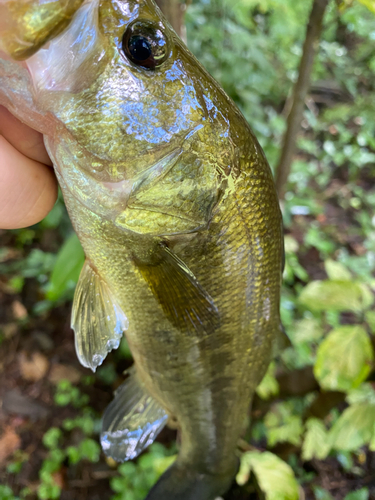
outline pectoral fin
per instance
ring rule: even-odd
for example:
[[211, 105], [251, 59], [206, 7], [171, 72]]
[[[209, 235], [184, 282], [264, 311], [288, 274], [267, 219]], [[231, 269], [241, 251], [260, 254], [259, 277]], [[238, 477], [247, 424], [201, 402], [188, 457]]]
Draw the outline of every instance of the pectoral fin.
[[77, 355], [82, 365], [95, 371], [110, 351], [118, 347], [124, 330], [128, 329], [128, 321], [125, 315], [115, 300], [106, 283], [86, 260], [83, 268], [76, 289], [73, 303], [71, 325], [75, 333], [75, 343]]
[[137, 456], [154, 441], [156, 437], [163, 428], [168, 420], [168, 416], [161, 406], [147, 393], [142, 385], [138, 380], [136, 375], [132, 369], [131, 374], [127, 380], [123, 383], [115, 393], [115, 397], [105, 411], [103, 418], [101, 436], [101, 445], [106, 455], [120, 462], [132, 459]]
[[211, 333], [219, 326], [220, 320], [218, 310], [209, 294], [204, 290], [188, 267], [166, 246], [161, 245], [159, 254], [160, 260], [154, 265], [145, 264], [136, 262], [141, 273], [169, 319], [177, 327], [192, 334], [204, 335]]

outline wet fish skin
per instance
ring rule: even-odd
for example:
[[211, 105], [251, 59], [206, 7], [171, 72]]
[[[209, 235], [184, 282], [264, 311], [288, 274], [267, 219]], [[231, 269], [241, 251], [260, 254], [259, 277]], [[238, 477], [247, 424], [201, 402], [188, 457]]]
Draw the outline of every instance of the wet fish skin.
[[[129, 325], [126, 335], [135, 361], [136, 375], [145, 391], [176, 422], [181, 432], [181, 448], [176, 462], [151, 491], [148, 500], [212, 500], [228, 488], [237, 468], [236, 444], [245, 427], [250, 400], [267, 367], [280, 332], [279, 303], [283, 249], [281, 216], [271, 172], [260, 146], [238, 109], [174, 34], [152, 0], [135, 1], [105, 0], [85, 3], [59, 38], [53, 35], [47, 50], [41, 49], [26, 61], [33, 82], [24, 68], [5, 60], [0, 66], [0, 101], [18, 116], [45, 134], [45, 143], [52, 159], [71, 219], [87, 256], [86, 274], [81, 280], [82, 295], [73, 315], [82, 319], [82, 331], [76, 331], [79, 359], [94, 369], [104, 359], [106, 352], [118, 344], [118, 337], [109, 330], [94, 342], [98, 305], [94, 297], [84, 309], [93, 283], [113, 309], [115, 322], [120, 331]], [[130, 24], [139, 21], [156, 25], [165, 35], [170, 55], [163, 65], [153, 71], [137, 67], [122, 54], [121, 39]], [[71, 60], [62, 58], [69, 42], [78, 55]], [[95, 326], [85, 330], [85, 321]]]
[[3, 0], [0, 4], [0, 14], [3, 20], [6, 19], [6, 26], [2, 31], [2, 37], [5, 49], [15, 60], [23, 60], [28, 58], [52, 38], [58, 35], [70, 22], [73, 16], [84, 0], [50, 0], [46, 2], [31, 0], [22, 1], [18, 0]]

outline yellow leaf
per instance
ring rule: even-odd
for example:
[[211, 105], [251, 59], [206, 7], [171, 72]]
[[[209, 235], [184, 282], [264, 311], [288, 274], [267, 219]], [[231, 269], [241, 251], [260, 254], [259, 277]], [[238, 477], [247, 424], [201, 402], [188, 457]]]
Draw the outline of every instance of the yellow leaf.
[[255, 451], [253, 452], [248, 452], [242, 455], [240, 469], [236, 479], [238, 484], [242, 485], [246, 483], [249, 478], [251, 471], [254, 473], [260, 488], [263, 492], [266, 500], [298, 500], [299, 496], [299, 487], [291, 467], [277, 456], [269, 452], [262, 452]]
[[358, 325], [345, 325], [332, 330], [319, 346], [317, 353], [317, 357], [314, 369], [314, 374], [323, 389], [328, 390], [348, 391], [357, 387], [366, 379], [370, 372], [374, 356], [371, 342], [366, 332], [362, 326]]
[[375, 0], [357, 0], [366, 7], [372, 12], [375, 14]]

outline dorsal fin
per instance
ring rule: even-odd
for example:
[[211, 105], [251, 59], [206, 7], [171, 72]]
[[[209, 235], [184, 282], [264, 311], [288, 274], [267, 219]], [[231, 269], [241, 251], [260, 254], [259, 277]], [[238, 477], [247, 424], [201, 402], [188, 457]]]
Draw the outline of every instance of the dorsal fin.
[[75, 333], [75, 342], [77, 355], [82, 365], [95, 371], [97, 367], [101, 365], [108, 352], [118, 347], [123, 333], [128, 327], [128, 321], [124, 313], [115, 300], [107, 284], [86, 260], [81, 273], [75, 292], [72, 311], [71, 326]]
[[134, 458], [153, 442], [168, 420], [168, 416], [162, 407], [146, 391], [144, 387], [138, 379], [134, 369], [130, 369], [130, 375], [115, 393], [114, 399], [110, 404], [105, 411], [102, 422], [101, 441], [102, 448], [106, 455], [119, 462], [129, 460]]

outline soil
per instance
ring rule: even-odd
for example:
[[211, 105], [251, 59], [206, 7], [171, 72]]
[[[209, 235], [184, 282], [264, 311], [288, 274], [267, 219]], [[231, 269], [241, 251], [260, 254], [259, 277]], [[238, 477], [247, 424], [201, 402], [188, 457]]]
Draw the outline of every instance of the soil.
[[[105, 362], [116, 367], [118, 379], [109, 385], [95, 377], [90, 385], [83, 383], [91, 373], [80, 365], [75, 354], [73, 333], [70, 327], [70, 305], [65, 303], [40, 316], [31, 313], [35, 302], [41, 299], [39, 283], [33, 278], [27, 278], [21, 293], [14, 293], [8, 282], [10, 276], [3, 276], [0, 280], [0, 328], [3, 338], [0, 349], [0, 476], [0, 484], [9, 485], [17, 495], [25, 486], [35, 492], [39, 484], [40, 467], [48, 452], [42, 442], [43, 435], [52, 427], [60, 427], [64, 419], [77, 417], [81, 410], [71, 405], [60, 407], [54, 403], [57, 381], [67, 377], [90, 398], [89, 405], [100, 415], [112, 398], [113, 391], [119, 383], [123, 371], [130, 363], [126, 360], [119, 361], [112, 352]], [[364, 449], [355, 459], [362, 471], [361, 476], [346, 472], [337, 460], [331, 458], [321, 461], [302, 462], [299, 457], [299, 450], [289, 446], [278, 446], [274, 451], [286, 459], [292, 452], [297, 457], [302, 474], [310, 478], [300, 493], [308, 500], [315, 500], [312, 487], [318, 485], [329, 491], [335, 500], [342, 500], [347, 492], [366, 486], [371, 490], [371, 500], [375, 500], [375, 454]], [[65, 465], [54, 475], [54, 479], [62, 488], [61, 500], [109, 500], [113, 495], [108, 481], [117, 473], [114, 464], [108, 462], [102, 453], [99, 463], [93, 463], [83, 460], [76, 466]], [[282, 397], [301, 395], [316, 389], [317, 384], [309, 367], [297, 373], [284, 373], [279, 376]], [[6, 258], [6, 265], [10, 268], [35, 246], [47, 251], [54, 251], [59, 236], [57, 232], [19, 250], [11, 250]], [[234, 484], [224, 500], [254, 500], [260, 497], [253, 482], [242, 488]], [[301, 256], [302, 265], [306, 265], [311, 277], [323, 277], [318, 255], [311, 251]], [[18, 449], [28, 455], [19, 473], [7, 473], [7, 467], [19, 453]], [[6, 248], [11, 249], [17, 248], [14, 234], [0, 231], [0, 237]], [[258, 419], [268, 410], [263, 402], [256, 398], [252, 410], [253, 419]], [[176, 439], [175, 431], [165, 429], [157, 439], [168, 446]], [[296, 233], [294, 237], [298, 238], [298, 221], [295, 221]], [[72, 434], [71, 440], [78, 440], [81, 436]], [[337, 217], [333, 209], [331, 217]]]

